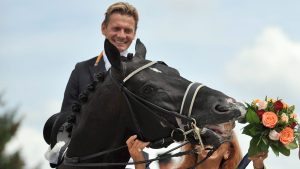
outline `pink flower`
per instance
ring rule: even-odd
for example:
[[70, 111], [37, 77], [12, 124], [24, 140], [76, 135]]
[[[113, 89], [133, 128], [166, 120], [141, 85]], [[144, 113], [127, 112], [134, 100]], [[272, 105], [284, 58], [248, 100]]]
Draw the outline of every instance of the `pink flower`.
[[277, 131], [273, 130], [271, 130], [269, 134], [269, 138], [272, 140], [279, 140], [280, 135]]
[[291, 118], [296, 119], [297, 119], [297, 114], [296, 113], [292, 113], [290, 116]]
[[274, 128], [276, 125], [278, 121], [278, 119], [277, 115], [273, 112], [265, 112], [262, 116], [262, 121], [263, 125], [269, 128]]
[[289, 119], [289, 118], [284, 112], [281, 116], [281, 121], [285, 123], [288, 123]]
[[258, 108], [258, 110], [262, 110], [266, 108], [267, 108], [267, 102], [262, 100], [257, 100], [256, 105]]
[[251, 104], [254, 106], [256, 106], [257, 103], [261, 101], [260, 99], [257, 99], [253, 100]]

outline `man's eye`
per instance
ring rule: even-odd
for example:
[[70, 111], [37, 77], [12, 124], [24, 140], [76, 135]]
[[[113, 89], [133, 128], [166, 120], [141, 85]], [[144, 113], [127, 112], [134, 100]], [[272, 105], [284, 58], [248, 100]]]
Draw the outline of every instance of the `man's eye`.
[[121, 30], [119, 29], [121, 28], [116, 27], [115, 26], [112, 30], [116, 32]]
[[129, 34], [133, 32], [133, 30], [131, 29], [125, 29], [125, 33]]

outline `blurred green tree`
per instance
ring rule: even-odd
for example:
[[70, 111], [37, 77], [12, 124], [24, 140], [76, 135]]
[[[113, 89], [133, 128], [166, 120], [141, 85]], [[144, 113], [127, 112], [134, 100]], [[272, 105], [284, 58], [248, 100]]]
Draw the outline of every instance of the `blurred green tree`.
[[17, 112], [17, 108], [11, 109], [6, 109], [6, 105], [4, 101], [3, 100], [3, 93], [0, 93], [0, 169], [23, 169], [25, 164], [23, 159], [21, 158], [19, 150], [11, 154], [4, 153], [5, 147], [7, 144], [13, 137], [16, 133], [20, 125], [21, 121], [22, 120], [15, 120], [15, 116]]

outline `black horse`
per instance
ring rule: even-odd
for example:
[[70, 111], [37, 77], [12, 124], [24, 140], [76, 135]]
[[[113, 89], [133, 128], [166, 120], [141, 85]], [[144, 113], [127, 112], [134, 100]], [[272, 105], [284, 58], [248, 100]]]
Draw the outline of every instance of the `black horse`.
[[[136, 43], [136, 52], [134, 57], [122, 58], [116, 48], [107, 39], [105, 42], [105, 51], [112, 67], [107, 73], [98, 76], [99, 81], [92, 84], [83, 93], [80, 97], [81, 101], [80, 105], [75, 106], [75, 110], [77, 118], [72, 133], [72, 137], [67, 150], [65, 158], [68, 162], [60, 165], [60, 169], [75, 169], [92, 168], [75, 164], [84, 163], [108, 163], [127, 162], [130, 158], [127, 148], [115, 149], [121, 146], [125, 145], [126, 140], [133, 134], [137, 134], [140, 140], [154, 142], [166, 138], [172, 138], [167, 141], [158, 145], [151, 146], [157, 148], [166, 147], [174, 140], [187, 140], [185, 130], [193, 130], [194, 136], [194, 140], [200, 139], [195, 131], [195, 125], [201, 128], [208, 126], [217, 126], [217, 124], [233, 121], [242, 115], [244, 107], [232, 98], [218, 91], [202, 85], [189, 85], [192, 83], [179, 75], [177, 70], [168, 66], [162, 62], [152, 62], [145, 59], [146, 51], [145, 47], [138, 39]], [[102, 167], [97, 168], [126, 168], [124, 166]], [[204, 142], [209, 142], [207, 137], [201, 132]], [[194, 87], [194, 93], [186, 92], [188, 87], [191, 91]], [[93, 157], [94, 154], [99, 152], [103, 155]], [[223, 131], [213, 127], [216, 132], [221, 132]], [[73, 166], [66, 163], [74, 163]]]

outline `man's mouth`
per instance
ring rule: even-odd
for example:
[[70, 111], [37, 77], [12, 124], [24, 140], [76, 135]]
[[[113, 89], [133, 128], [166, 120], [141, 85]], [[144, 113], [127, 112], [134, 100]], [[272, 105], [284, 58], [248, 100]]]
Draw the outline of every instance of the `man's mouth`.
[[124, 41], [116, 40], [114, 41], [116, 45], [124, 45], [128, 42]]

